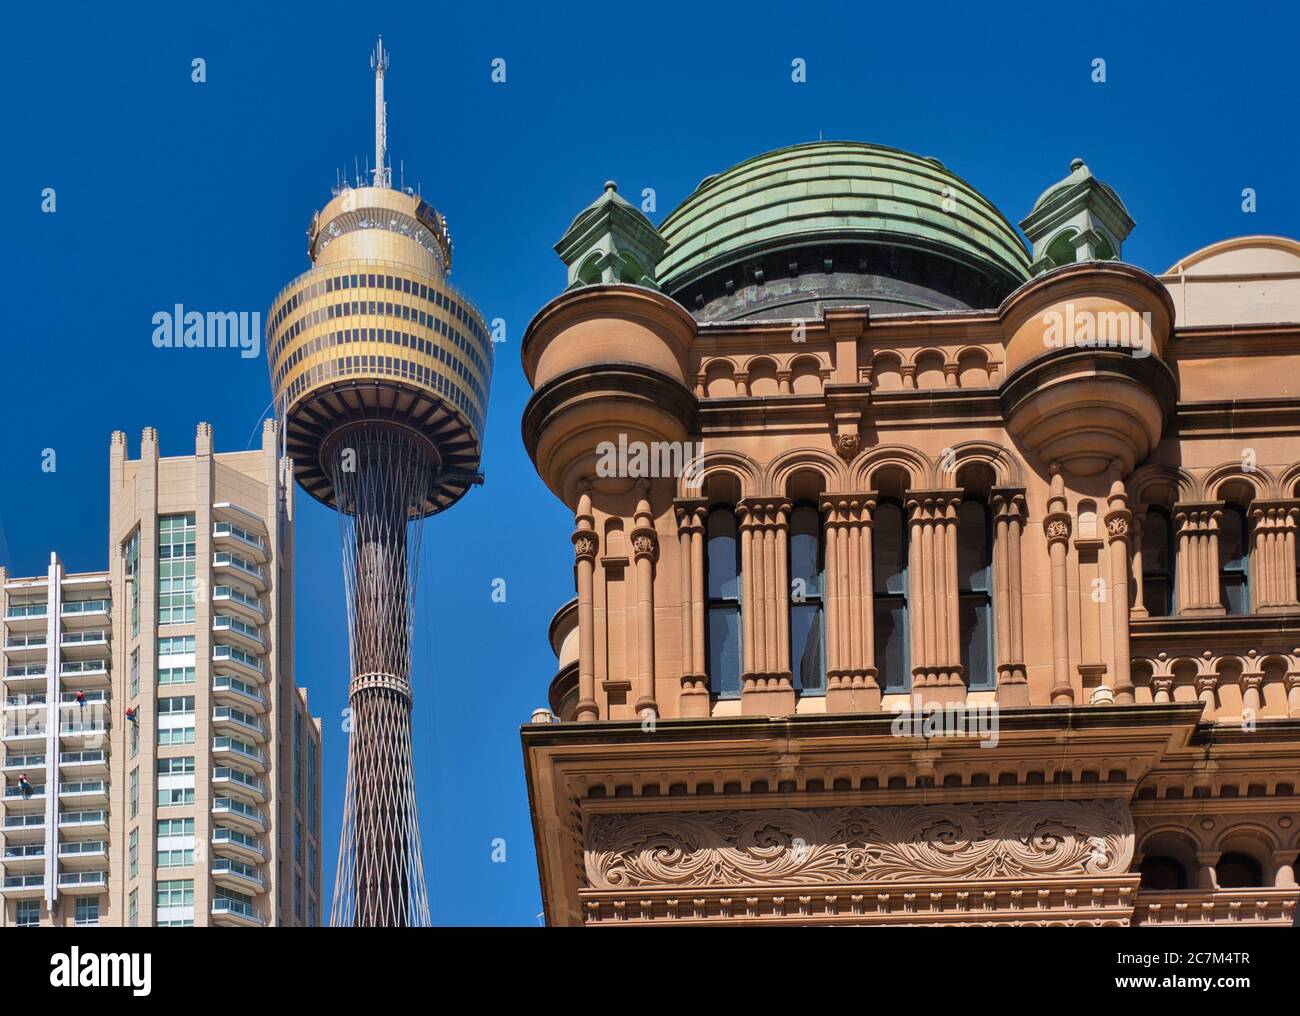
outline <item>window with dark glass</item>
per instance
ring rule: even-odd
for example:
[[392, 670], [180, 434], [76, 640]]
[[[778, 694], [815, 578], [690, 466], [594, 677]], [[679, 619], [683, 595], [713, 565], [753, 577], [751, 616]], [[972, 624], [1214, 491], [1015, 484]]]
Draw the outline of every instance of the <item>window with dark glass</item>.
[[882, 690], [887, 693], [908, 691], [911, 685], [908, 622], [907, 588], [908, 584], [907, 569], [908, 551], [907, 530], [901, 505], [888, 501], [880, 504], [874, 514], [872, 552], [875, 661]]
[[798, 505], [792, 513], [789, 542], [791, 668], [794, 688], [806, 694], [820, 694], [825, 692], [824, 631], [825, 619], [823, 607], [824, 564], [820, 515], [817, 509], [809, 505]]
[[982, 500], [971, 498], [963, 501], [958, 511], [957, 550], [957, 571], [959, 606], [959, 624], [961, 659], [968, 690], [988, 690], [996, 687], [993, 657], [992, 587], [992, 543], [988, 507]]
[[1173, 614], [1173, 569], [1175, 557], [1173, 545], [1173, 529], [1169, 515], [1163, 508], [1150, 507], [1142, 521], [1142, 535], [1141, 540], [1142, 562], [1143, 605], [1151, 616], [1167, 616]]
[[708, 601], [706, 630], [708, 643], [710, 685], [713, 694], [725, 698], [739, 697], [741, 690], [742, 653], [741, 640], [741, 584], [740, 547], [734, 510], [731, 506], [718, 506], [709, 511], [707, 526], [706, 576]]
[[1248, 530], [1245, 510], [1238, 505], [1228, 504], [1220, 516], [1219, 533], [1220, 579], [1224, 604], [1229, 614], [1246, 614], [1250, 611], [1249, 579]]

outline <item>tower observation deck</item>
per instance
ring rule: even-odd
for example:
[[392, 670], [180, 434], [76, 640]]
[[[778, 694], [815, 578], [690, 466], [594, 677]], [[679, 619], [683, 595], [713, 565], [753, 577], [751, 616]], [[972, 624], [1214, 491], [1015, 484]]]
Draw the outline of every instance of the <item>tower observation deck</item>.
[[390, 62], [381, 40], [370, 60], [375, 73], [375, 164], [369, 186], [337, 185], [333, 199], [312, 218], [307, 248], [313, 266], [278, 293], [268, 313], [267, 346], [271, 381], [296, 477], [305, 491], [339, 513], [349, 623], [351, 734], [343, 832], [332, 924], [399, 925], [428, 924], [411, 761], [411, 639], [422, 519], [452, 506], [477, 482], [494, 349], [482, 316], [447, 280], [453, 251], [444, 217], [415, 193], [391, 187], [384, 80]]

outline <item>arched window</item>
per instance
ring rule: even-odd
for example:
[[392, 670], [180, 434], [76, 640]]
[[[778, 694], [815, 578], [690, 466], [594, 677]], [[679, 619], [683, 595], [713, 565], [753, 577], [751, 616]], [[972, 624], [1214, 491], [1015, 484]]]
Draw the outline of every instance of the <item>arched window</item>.
[[1173, 539], [1173, 529], [1168, 512], [1163, 507], [1153, 506], [1148, 508], [1141, 524], [1142, 584], [1143, 604], [1151, 616], [1168, 616], [1174, 613], [1173, 592], [1173, 570], [1175, 558]]
[[1140, 888], [1148, 890], [1185, 890], [1187, 886], [1187, 876], [1184, 867], [1175, 859], [1164, 856], [1151, 856], [1143, 858], [1140, 868]]
[[707, 525], [707, 630], [710, 684], [713, 694], [723, 698], [739, 697], [741, 690], [742, 653], [741, 642], [741, 613], [740, 546], [734, 509], [730, 506], [715, 506], [709, 511]]
[[907, 530], [901, 505], [892, 501], [884, 501], [877, 507], [874, 514], [872, 552], [875, 661], [880, 677], [879, 682], [883, 692], [905, 692], [911, 686], [907, 596], [907, 571], [908, 549]]
[[964, 670], [968, 690], [992, 690], [996, 685], [993, 655], [992, 590], [992, 545], [989, 510], [982, 499], [968, 498], [962, 502], [958, 511], [957, 554], [961, 662]]
[[1260, 864], [1250, 855], [1239, 852], [1225, 852], [1220, 858], [1216, 868], [1216, 876], [1219, 888], [1224, 889], [1259, 887], [1263, 885], [1263, 873]]
[[1220, 580], [1224, 604], [1229, 614], [1245, 614], [1250, 612], [1249, 578], [1248, 529], [1247, 516], [1244, 508], [1235, 504], [1227, 504], [1222, 511], [1219, 523], [1219, 552]]
[[790, 633], [791, 665], [794, 687], [806, 694], [821, 694], [825, 692], [825, 677], [823, 587], [824, 563], [820, 513], [814, 506], [802, 504], [795, 507], [791, 519], [789, 542], [789, 574], [791, 582], [790, 609]]

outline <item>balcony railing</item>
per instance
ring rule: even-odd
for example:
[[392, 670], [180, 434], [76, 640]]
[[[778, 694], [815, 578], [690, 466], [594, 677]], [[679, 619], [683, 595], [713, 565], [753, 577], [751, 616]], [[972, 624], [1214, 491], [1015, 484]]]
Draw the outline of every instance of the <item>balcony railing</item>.
[[59, 758], [60, 765], [73, 765], [84, 764], [89, 765], [107, 763], [107, 753], [102, 750], [84, 750], [82, 751], [71, 751], [61, 752]]
[[36, 874], [4, 876], [3, 887], [7, 889], [38, 888], [43, 888], [45, 883], [45, 877], [43, 873]]
[[215, 522], [213, 530], [213, 537], [232, 537], [260, 551], [265, 551], [265, 544], [260, 536], [235, 524], [227, 522]]
[[213, 691], [230, 691], [265, 705], [266, 701], [265, 696], [255, 687], [237, 679], [222, 675], [213, 678]]
[[212, 841], [214, 845], [235, 845], [256, 853], [260, 856], [264, 856], [265, 851], [256, 837], [240, 831], [223, 827], [216, 827], [213, 832]]
[[44, 814], [31, 815], [6, 816], [2, 827], [7, 830], [16, 830], [43, 827], [46, 823]]
[[45, 765], [46, 757], [44, 753], [39, 754], [13, 755], [6, 756], [3, 763], [3, 768], [7, 770], [18, 769], [40, 768]]
[[46, 635], [42, 634], [35, 634], [24, 636], [9, 636], [6, 641], [5, 646], [8, 649], [41, 648], [45, 647], [47, 643]]
[[218, 614], [213, 621], [213, 630], [220, 632], [235, 632], [262, 645], [266, 644], [258, 628], [230, 615]]
[[43, 677], [47, 676], [46, 664], [30, 664], [28, 665], [19, 665], [6, 667], [5, 676], [8, 678], [28, 678]]
[[29, 793], [19, 786], [5, 786], [3, 797], [7, 800], [14, 799], [43, 798], [46, 794], [46, 784], [32, 785]]
[[67, 812], [60, 815], [58, 823], [60, 827], [69, 826], [93, 825], [106, 823], [106, 812], [100, 811]]
[[265, 617], [265, 611], [258, 597], [251, 596], [238, 587], [226, 585], [216, 585], [213, 591], [213, 600], [218, 601], [226, 599], [239, 603]]
[[59, 844], [58, 853], [60, 857], [73, 857], [106, 853], [107, 849], [107, 841], [100, 840], [96, 841], [70, 841]]
[[83, 673], [107, 673], [107, 660], [68, 661], [61, 665], [59, 672], [63, 675]]
[[261, 751], [252, 745], [231, 737], [222, 736], [214, 738], [213, 751], [231, 751], [259, 763], [265, 763], [265, 756]]
[[262, 810], [232, 798], [218, 797], [213, 800], [213, 808], [215, 812], [224, 812], [240, 816], [264, 825], [265, 817]]
[[82, 693], [82, 698], [78, 700], [76, 692], [61, 692], [60, 697], [60, 706], [75, 706], [108, 703], [108, 692], [100, 690], [98, 691]]
[[108, 635], [107, 630], [90, 630], [83, 632], [64, 632], [60, 640], [60, 646], [70, 646], [84, 644], [105, 643]]
[[262, 781], [233, 767], [222, 766], [213, 768], [213, 780], [228, 780], [259, 794], [265, 794], [265, 787]]
[[265, 574], [262, 568], [257, 564], [239, 556], [228, 552], [219, 552], [214, 555], [214, 567], [231, 567], [261, 581], [265, 581]]
[[108, 613], [110, 601], [102, 599], [97, 599], [74, 601], [67, 601], [62, 605], [61, 612], [62, 616], [76, 615], [90, 613]]
[[35, 693], [28, 695], [19, 694], [6, 696], [4, 702], [5, 708], [29, 706], [42, 705], [47, 704], [47, 696], [43, 693]]
[[218, 916], [226, 914], [235, 915], [260, 924], [262, 920], [258, 909], [250, 904], [220, 896], [214, 899], [212, 906], [212, 913]]
[[105, 885], [107, 877], [107, 873], [103, 871], [90, 871], [86, 872], [69, 872], [59, 873], [58, 884], [62, 886], [89, 885]]
[[236, 875], [253, 882], [260, 886], [264, 884], [264, 879], [255, 867], [241, 862], [225, 858], [219, 858], [212, 861], [211, 869], [213, 874], [227, 873]]
[[229, 661], [238, 663], [260, 673], [263, 673], [263, 665], [257, 657], [235, 647], [219, 644], [213, 647], [213, 661]]
[[39, 860], [44, 858], [45, 854], [44, 844], [33, 844], [22, 846], [5, 846], [3, 860], [13, 862], [28, 860]]
[[59, 783], [59, 795], [71, 795], [102, 794], [106, 792], [106, 782], [102, 780], [85, 780], [81, 781], [68, 781]]
[[21, 619], [31, 617], [47, 617], [47, 603], [38, 604], [18, 605], [12, 605], [6, 610], [5, 619]]

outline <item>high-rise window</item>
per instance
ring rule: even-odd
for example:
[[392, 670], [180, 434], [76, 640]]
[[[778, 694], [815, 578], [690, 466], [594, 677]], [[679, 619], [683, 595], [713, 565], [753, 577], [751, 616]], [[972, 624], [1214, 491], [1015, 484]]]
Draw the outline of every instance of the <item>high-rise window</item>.
[[137, 647], [131, 650], [129, 675], [130, 677], [130, 695], [133, 699], [139, 692], [140, 664], [139, 655], [139, 648]]
[[295, 708], [293, 715], [293, 781], [294, 785], [293, 802], [296, 808], [302, 808], [302, 713]]
[[129, 816], [133, 818], [138, 814], [139, 806], [139, 771], [138, 767], [131, 771], [129, 779]]
[[893, 501], [883, 501], [875, 510], [873, 518], [872, 560], [875, 662], [880, 674], [880, 686], [884, 692], [904, 692], [911, 686], [907, 587], [908, 533], [901, 505]]
[[138, 872], [138, 828], [130, 831], [128, 842], [128, 878], [135, 878]]
[[1141, 524], [1142, 573], [1143, 605], [1151, 616], [1168, 616], [1174, 612], [1173, 593], [1174, 586], [1173, 571], [1175, 559], [1172, 524], [1168, 513], [1163, 507], [1153, 506], [1147, 509]]
[[795, 507], [791, 517], [789, 541], [790, 611], [790, 635], [791, 665], [794, 687], [805, 694], [822, 694], [826, 690], [824, 641], [825, 631], [825, 613], [823, 609], [824, 555], [820, 514], [816, 508], [806, 503]]
[[40, 922], [40, 900], [17, 900], [15, 906], [15, 923], [17, 927], [38, 927]]
[[963, 500], [958, 511], [957, 544], [957, 579], [959, 599], [959, 619], [961, 660], [968, 690], [990, 690], [996, 686], [994, 662], [994, 639], [992, 613], [992, 543], [989, 511], [984, 501], [976, 497]]
[[714, 694], [723, 698], [737, 698], [741, 692], [742, 650], [741, 619], [742, 606], [740, 550], [734, 507], [718, 506], [709, 511], [707, 523], [707, 628], [710, 685]]
[[81, 897], [76, 900], [74, 918], [76, 926], [95, 926], [99, 925], [100, 902], [98, 898], [92, 897]]
[[139, 531], [138, 526], [123, 545], [124, 572], [130, 592], [130, 616], [131, 636], [135, 637], [139, 635], [140, 621], [139, 545]]
[[157, 762], [157, 802], [159, 806], [170, 807], [189, 805], [195, 803], [195, 756], [160, 758]]
[[159, 926], [179, 926], [192, 923], [194, 918], [194, 879], [178, 879], [174, 880], [158, 881], [156, 889], [156, 921]]
[[195, 514], [159, 517], [158, 610], [158, 624], [194, 622], [195, 617], [196, 555]]
[[138, 908], [138, 889], [133, 889], [129, 895], [128, 902], [128, 926], [134, 927], [138, 926], [138, 919], [139, 915]]
[[1250, 612], [1249, 574], [1249, 534], [1246, 510], [1238, 504], [1226, 504], [1222, 512], [1219, 524], [1219, 546], [1220, 580], [1224, 604], [1229, 614], [1245, 614]]
[[158, 699], [158, 742], [159, 746], [195, 744], [195, 696], [176, 696]]

